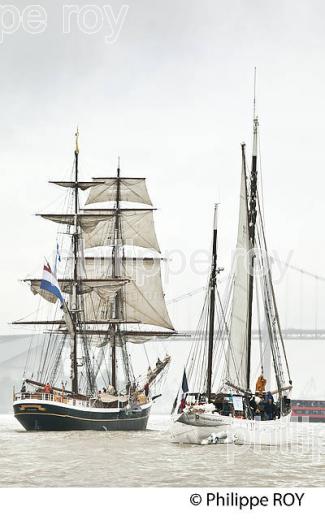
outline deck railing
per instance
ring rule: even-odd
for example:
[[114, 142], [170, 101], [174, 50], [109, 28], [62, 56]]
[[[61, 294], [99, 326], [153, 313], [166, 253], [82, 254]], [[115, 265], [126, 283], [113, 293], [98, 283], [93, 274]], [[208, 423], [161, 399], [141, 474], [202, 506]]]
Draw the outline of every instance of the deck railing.
[[[20, 392], [13, 395], [14, 401], [21, 400], [35, 400], [55, 402], [60, 403], [67, 404], [71, 406], [81, 406], [87, 408], [92, 407], [96, 407], [96, 402], [98, 398], [76, 399], [66, 394], [58, 392], [49, 393], [41, 392]], [[128, 404], [124, 401], [120, 401], [118, 396], [116, 396], [117, 408], [123, 408]], [[146, 404], [148, 401], [146, 397], [146, 401], [137, 404]], [[104, 407], [106, 407], [104, 403]]]
[[78, 405], [78, 406], [91, 407], [90, 400], [82, 400], [71, 398], [70, 396], [58, 393], [51, 393], [37, 392], [31, 393], [25, 392], [23, 393], [22, 392], [14, 394], [14, 400], [38, 400], [56, 402], [67, 404], [75, 406]]

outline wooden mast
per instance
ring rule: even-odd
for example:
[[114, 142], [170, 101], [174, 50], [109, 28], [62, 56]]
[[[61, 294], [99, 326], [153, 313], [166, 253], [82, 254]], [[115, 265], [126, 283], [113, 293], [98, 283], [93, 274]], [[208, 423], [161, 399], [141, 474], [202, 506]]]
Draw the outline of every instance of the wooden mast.
[[[258, 129], [258, 118], [254, 115], [253, 138], [252, 167], [251, 166], [250, 182], [249, 205], [248, 213], [249, 233], [249, 243], [250, 247], [249, 256], [249, 271], [248, 316], [247, 339], [247, 372], [246, 389], [250, 390], [251, 360], [252, 328], [253, 293], [254, 291], [254, 275], [255, 253], [254, 251], [255, 247], [255, 232], [257, 213], [257, 151]], [[254, 97], [254, 108], [255, 106], [255, 95]]]
[[[120, 158], [118, 158], [118, 162], [116, 184], [116, 209], [115, 218], [114, 241], [113, 253], [112, 266], [112, 271], [113, 277], [119, 276], [119, 253], [120, 231]], [[112, 324], [111, 343], [111, 366], [112, 382], [112, 386], [116, 389], [117, 378], [116, 371], [116, 339], [118, 332], [118, 325]], [[120, 299], [118, 294], [116, 293], [114, 307], [115, 305], [114, 314], [114, 318], [119, 319], [120, 317]]]
[[78, 337], [76, 333], [77, 317], [77, 298], [78, 276], [78, 242], [79, 238], [78, 229], [78, 167], [79, 145], [78, 139], [79, 137], [78, 127], [75, 135], [76, 139], [75, 152], [75, 174], [74, 197], [74, 222], [73, 245], [74, 268], [73, 275], [72, 310], [71, 308], [73, 320], [74, 330], [72, 343], [71, 362], [72, 386], [72, 392], [77, 395], [79, 390], [78, 385], [78, 371], [77, 348]]
[[216, 289], [217, 263], [217, 205], [216, 203], [214, 213], [213, 235], [212, 250], [212, 264], [210, 280], [209, 285], [210, 301], [209, 308], [209, 329], [208, 352], [207, 381], [207, 395], [209, 401], [211, 397], [212, 381], [213, 348], [214, 342], [214, 332], [215, 310], [215, 295]]

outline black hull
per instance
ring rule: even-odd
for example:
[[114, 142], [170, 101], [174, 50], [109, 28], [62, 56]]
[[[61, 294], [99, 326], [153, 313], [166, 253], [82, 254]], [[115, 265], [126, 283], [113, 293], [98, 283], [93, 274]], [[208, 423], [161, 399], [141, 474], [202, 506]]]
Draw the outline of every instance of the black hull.
[[85, 410], [74, 407], [63, 407], [59, 405], [50, 403], [34, 404], [28, 405], [25, 403], [14, 404], [14, 413], [16, 418], [27, 431], [61, 431], [84, 430], [109, 431], [140, 431], [146, 429], [150, 413], [150, 406], [144, 409], [138, 410], [128, 410], [122, 409], [115, 412], [105, 412], [98, 410]]

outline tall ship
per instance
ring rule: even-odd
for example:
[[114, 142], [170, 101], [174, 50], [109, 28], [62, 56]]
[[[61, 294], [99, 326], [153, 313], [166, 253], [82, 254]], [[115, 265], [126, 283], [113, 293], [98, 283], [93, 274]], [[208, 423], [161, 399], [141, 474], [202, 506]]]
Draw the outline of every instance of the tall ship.
[[[254, 113], [253, 126], [253, 148], [250, 174], [247, 173], [245, 144], [241, 144], [242, 171], [241, 176], [239, 216], [237, 242], [232, 271], [228, 279], [228, 286], [221, 297], [217, 281], [221, 269], [218, 264], [217, 247], [218, 224], [216, 206], [212, 237], [212, 258], [207, 290], [200, 320], [172, 412], [171, 438], [173, 442], [186, 443], [209, 443], [228, 442], [274, 444], [286, 441], [291, 412], [290, 396], [292, 381], [281, 329], [266, 240], [262, 204], [258, 179], [258, 119]], [[259, 336], [257, 343], [252, 341], [252, 323], [257, 324]]]
[[[153, 221], [153, 209], [144, 178], [122, 177], [119, 163], [115, 177], [97, 177], [85, 182], [79, 179], [79, 134], [77, 130], [71, 181], [51, 181], [67, 191], [65, 213], [42, 213], [41, 217], [58, 224], [57, 247], [53, 262], [45, 261], [42, 278], [29, 278], [24, 280], [39, 299], [39, 305], [43, 309], [37, 315], [37, 319], [17, 320], [14, 325], [45, 327], [41, 348], [29, 348], [21, 390], [14, 393], [13, 405], [15, 417], [26, 430], [142, 430], [146, 428], [152, 404], [159, 394], [155, 393], [169, 366], [170, 357], [165, 355], [150, 363], [146, 347], [146, 341], [165, 338], [175, 334], [165, 303], [161, 273], [161, 256]], [[140, 376], [135, 374], [134, 365], [143, 354]], [[79, 200], [86, 197], [83, 208]]]

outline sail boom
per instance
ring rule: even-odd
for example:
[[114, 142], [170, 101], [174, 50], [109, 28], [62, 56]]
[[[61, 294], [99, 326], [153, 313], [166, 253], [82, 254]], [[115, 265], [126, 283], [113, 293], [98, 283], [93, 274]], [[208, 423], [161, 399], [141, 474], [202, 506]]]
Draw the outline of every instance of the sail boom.
[[114, 208], [112, 209], [108, 209], [88, 208], [82, 208], [83, 214], [92, 213], [97, 213], [101, 214], [110, 213], [123, 212], [137, 211], [138, 212], [155, 211], [158, 209], [153, 207], [152, 207], [150, 208], [119, 208], [118, 210]]
[[[162, 338], [168, 339], [172, 337], [177, 335], [176, 331], [155, 331], [157, 332], [149, 331], [137, 331], [136, 335], [133, 331], [120, 330], [118, 333], [125, 337], [127, 341], [132, 341], [131, 337], [137, 338], [137, 337], [146, 341], [150, 339], [159, 338], [164, 339]], [[94, 329], [87, 329], [85, 330], [76, 330], [76, 334], [85, 335], [92, 335], [96, 336], [101, 335], [106, 336], [110, 336], [110, 330]], [[68, 334], [68, 330], [61, 329], [54, 332], [64, 334]], [[140, 344], [140, 341], [135, 342]], [[118, 346], [118, 343], [115, 345]]]
[[[158, 209], [156, 208], [119, 208], [119, 210], [113, 209], [100, 209], [84, 208], [75, 215], [80, 219], [88, 219], [96, 217], [108, 217], [115, 216], [116, 212], [128, 213], [133, 212], [138, 212], [136, 213], [155, 211]], [[64, 219], [62, 223], [65, 224], [73, 221], [75, 214], [71, 213], [59, 213], [41, 214], [37, 213], [36, 216], [39, 216], [43, 218], [57, 222], [57, 219]]]
[[[113, 180], [111, 181], [116, 181], [117, 177], [93, 177], [91, 178], [95, 181], [101, 181], [103, 182]], [[119, 177], [120, 181], [124, 181], [135, 180], [139, 181], [142, 180], [146, 180], [146, 178], [144, 177]]]
[[[82, 324], [87, 325], [98, 325], [121, 324], [139, 324], [139, 321], [118, 319], [111, 318], [107, 320], [88, 320], [82, 321]], [[63, 319], [61, 320], [46, 320], [16, 321], [10, 323], [13, 325], [63, 325], [66, 323]]]
[[[103, 284], [105, 282], [128, 282], [130, 278], [118, 277], [109, 277], [105, 278], [101, 277], [102, 278], [82, 278], [78, 279], [78, 283], [82, 283], [89, 284], [93, 283], [100, 282]], [[74, 280], [71, 278], [59, 278], [58, 281], [60, 283], [73, 283]], [[41, 282], [41, 279], [31, 278], [27, 278], [22, 280], [22, 281], [27, 282]]]

